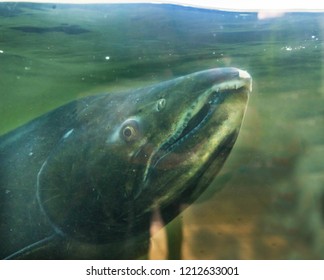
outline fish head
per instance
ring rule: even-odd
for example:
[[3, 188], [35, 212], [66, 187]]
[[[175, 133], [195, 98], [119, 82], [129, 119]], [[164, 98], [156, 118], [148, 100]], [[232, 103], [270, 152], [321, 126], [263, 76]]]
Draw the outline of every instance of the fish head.
[[240, 129], [246, 108], [249, 94], [252, 89], [252, 77], [245, 71], [234, 68], [217, 68], [195, 73], [137, 91], [125, 98], [121, 107], [129, 114], [118, 120], [120, 124], [115, 127], [107, 142], [123, 155], [122, 160], [125, 165], [125, 178], [124, 191], [127, 196], [139, 201], [138, 205], [145, 205], [146, 210], [157, 206], [161, 207], [177, 199], [190, 188], [191, 201], [199, 196], [218, 172], [232, 149]]
[[[38, 200], [44, 213], [48, 216], [56, 230], [62, 234], [69, 235], [81, 240], [100, 242], [115, 238], [121, 238], [130, 227], [129, 222], [131, 217], [133, 221], [134, 231], [143, 231], [142, 220], [156, 207], [163, 208], [186, 197], [186, 201], [193, 201], [205, 190], [220, 169], [232, 149], [240, 129], [246, 108], [249, 94], [252, 89], [252, 80], [250, 75], [245, 71], [234, 68], [216, 68], [195, 73], [137, 90], [116, 94], [109, 94], [80, 100], [76, 126], [65, 134], [57, 147], [43, 164], [37, 178]], [[96, 221], [95, 226], [88, 222], [95, 217]]]

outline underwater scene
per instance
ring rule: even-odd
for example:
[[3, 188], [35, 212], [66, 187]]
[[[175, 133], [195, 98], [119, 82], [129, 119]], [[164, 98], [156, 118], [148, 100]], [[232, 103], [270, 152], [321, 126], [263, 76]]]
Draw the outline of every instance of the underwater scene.
[[232, 12], [159, 4], [42, 4], [7, 2], [0, 5], [0, 259], [297, 259], [324, 259], [324, 45], [324, 14], [295, 12]]

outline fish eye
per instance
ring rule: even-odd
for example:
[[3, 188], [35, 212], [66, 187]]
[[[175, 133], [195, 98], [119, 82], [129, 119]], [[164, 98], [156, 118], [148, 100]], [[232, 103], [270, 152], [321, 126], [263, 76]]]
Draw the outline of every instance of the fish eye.
[[162, 98], [158, 100], [156, 106], [157, 111], [161, 111], [165, 106], [166, 104], [166, 99]]
[[138, 122], [136, 120], [130, 119], [131, 120], [126, 120], [122, 125], [120, 132], [120, 137], [126, 141], [127, 142], [132, 142], [138, 139], [140, 135], [139, 126]]

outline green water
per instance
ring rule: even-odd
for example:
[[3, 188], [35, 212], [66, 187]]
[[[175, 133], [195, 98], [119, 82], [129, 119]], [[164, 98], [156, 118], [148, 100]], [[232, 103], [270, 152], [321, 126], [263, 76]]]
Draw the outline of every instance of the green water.
[[[187, 209], [182, 216], [188, 234], [184, 242], [191, 243], [183, 254], [183, 258], [222, 259], [265, 259], [269, 258], [292, 259], [324, 258], [324, 170], [323, 166], [324, 142], [324, 72], [323, 59], [324, 13], [291, 13], [278, 17], [259, 20], [257, 13], [234, 13], [204, 10], [165, 5], [71, 5], [0, 3], [0, 135], [38, 116], [71, 100], [84, 96], [103, 92], [118, 91], [154, 83], [208, 68], [232, 66], [247, 70], [253, 77], [254, 83], [246, 118], [236, 145], [222, 172], [199, 202]], [[222, 186], [222, 191], [215, 193]]]

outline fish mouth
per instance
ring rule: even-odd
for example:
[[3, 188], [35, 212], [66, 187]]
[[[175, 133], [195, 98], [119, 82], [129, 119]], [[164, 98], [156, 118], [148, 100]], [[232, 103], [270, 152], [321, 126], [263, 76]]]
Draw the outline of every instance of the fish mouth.
[[185, 114], [173, 135], [166, 139], [152, 154], [149, 160], [147, 169], [144, 176], [144, 181], [146, 181], [150, 174], [157, 166], [161, 160], [187, 140], [198, 132], [208, 121], [210, 119], [217, 108], [217, 105], [222, 103], [226, 97], [232, 94], [249, 94], [252, 90], [252, 79], [248, 72], [242, 70], [238, 70], [238, 78], [215, 84], [210, 89], [205, 92], [196, 100], [193, 103], [189, 110]]

